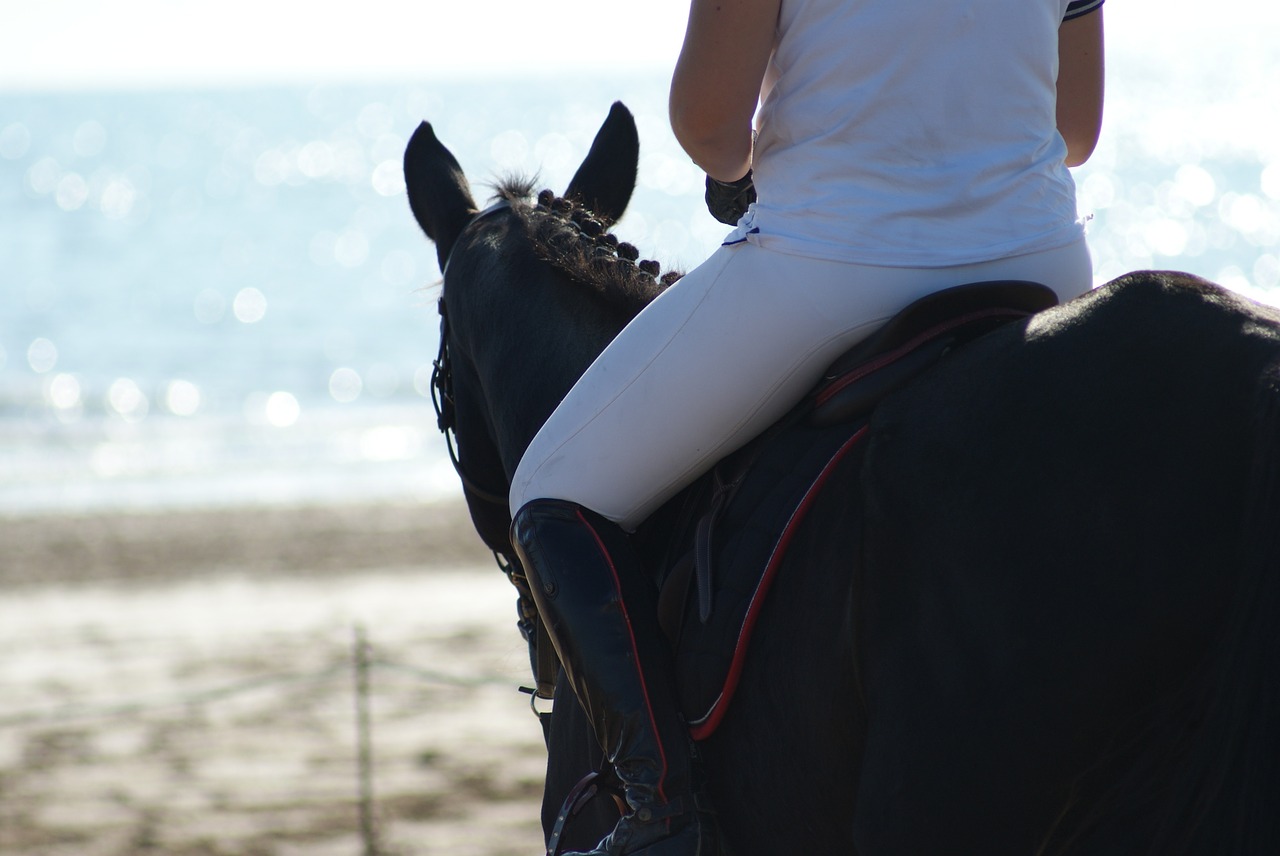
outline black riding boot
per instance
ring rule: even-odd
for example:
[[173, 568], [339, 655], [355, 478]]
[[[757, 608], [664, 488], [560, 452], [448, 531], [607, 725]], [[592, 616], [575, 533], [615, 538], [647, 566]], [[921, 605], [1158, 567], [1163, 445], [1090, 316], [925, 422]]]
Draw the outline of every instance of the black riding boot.
[[587, 713], [604, 753], [622, 784], [630, 810], [603, 841], [588, 856], [714, 856], [720, 852], [716, 825], [701, 796], [695, 798], [690, 740], [678, 714], [674, 694], [671, 651], [658, 629], [655, 589], [643, 575], [625, 534], [612, 522], [571, 502], [536, 499], [519, 510], [512, 523], [512, 542], [517, 549], [539, 609], [571, 685]]

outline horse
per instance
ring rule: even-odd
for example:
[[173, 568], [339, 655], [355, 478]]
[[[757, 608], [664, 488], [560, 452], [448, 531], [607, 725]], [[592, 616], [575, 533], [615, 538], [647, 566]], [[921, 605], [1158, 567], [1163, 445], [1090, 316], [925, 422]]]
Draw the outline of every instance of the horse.
[[[1280, 854], [1280, 313], [1189, 274], [1140, 270], [1069, 302], [1008, 321], [946, 354], [881, 398], [860, 425], [857, 451], [835, 467], [790, 538], [742, 661], [735, 697], [715, 730], [696, 744], [730, 853], [747, 856], [784, 853], [933, 854]], [[639, 143], [632, 115], [616, 102], [562, 197], [514, 178], [498, 184], [494, 204], [481, 210], [458, 161], [423, 121], [406, 147], [404, 169], [411, 212], [435, 247], [442, 272], [441, 383], [453, 454], [477, 533], [496, 554], [510, 556], [506, 489], [523, 450], [562, 396], [623, 325], [675, 278], [608, 231], [628, 206], [636, 181]], [[587, 849], [608, 830], [618, 815], [605, 799], [562, 829], [561, 806], [601, 760], [581, 711], [560, 682], [551, 719], [543, 825], [558, 847]], [[687, 493], [672, 500], [632, 536], [659, 583], [689, 538]], [[784, 429], [761, 443], [795, 442]]]

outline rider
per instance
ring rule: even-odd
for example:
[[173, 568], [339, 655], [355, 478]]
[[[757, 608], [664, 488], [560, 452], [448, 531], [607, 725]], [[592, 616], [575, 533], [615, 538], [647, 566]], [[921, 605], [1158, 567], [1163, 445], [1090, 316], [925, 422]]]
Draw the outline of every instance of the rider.
[[674, 136], [708, 177], [708, 203], [721, 219], [738, 222], [722, 246], [639, 314], [585, 373], [531, 442], [512, 480], [512, 537], [567, 675], [624, 790], [629, 810], [591, 855], [689, 856], [720, 853], [719, 829], [699, 790], [689, 737], [674, 700], [671, 654], [656, 625], [656, 594], [629, 547], [628, 533], [666, 500], [793, 407], [835, 358], [912, 301], [942, 288], [972, 281], [1017, 279], [1043, 282], [1065, 301], [1091, 288], [1092, 268], [1068, 168], [1088, 159], [1100, 133], [1103, 89], [1102, 0], [694, 0], [669, 95]]

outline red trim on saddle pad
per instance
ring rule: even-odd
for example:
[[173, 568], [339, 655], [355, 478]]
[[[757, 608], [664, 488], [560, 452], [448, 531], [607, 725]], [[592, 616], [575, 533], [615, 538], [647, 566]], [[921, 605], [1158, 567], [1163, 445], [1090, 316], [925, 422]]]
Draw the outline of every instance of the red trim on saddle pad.
[[772, 552], [758, 586], [753, 594], [736, 640], [733, 658], [721, 691], [705, 715], [690, 723], [691, 736], [696, 740], [703, 740], [711, 736], [721, 723], [740, 681], [749, 642], [759, 617], [760, 611], [794, 535], [832, 473], [847, 454], [868, 432], [868, 427], [864, 425], [847, 440], [824, 466], [791, 515]]
[[959, 316], [925, 330], [902, 345], [875, 358], [861, 364], [831, 381], [818, 392], [815, 401], [819, 408], [842, 390], [857, 381], [891, 364], [925, 344], [944, 334], [975, 322], [991, 318], [1006, 318], [1010, 320], [1027, 317], [1030, 313], [1022, 310], [993, 307]]

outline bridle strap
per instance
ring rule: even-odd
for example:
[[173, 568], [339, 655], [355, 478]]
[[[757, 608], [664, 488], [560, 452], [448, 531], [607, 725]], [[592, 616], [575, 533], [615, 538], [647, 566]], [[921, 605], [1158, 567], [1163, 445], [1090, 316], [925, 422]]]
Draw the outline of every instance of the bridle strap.
[[440, 343], [437, 357], [434, 362], [430, 385], [432, 402], [437, 416], [437, 426], [446, 439], [446, 446], [452, 465], [466, 492], [480, 501], [505, 507], [509, 504], [506, 491], [499, 493], [482, 487], [466, 473], [457, 451], [456, 434], [456, 403], [453, 392], [451, 358], [448, 347], [449, 325], [445, 299], [442, 294], [438, 302], [438, 310], [440, 317]]
[[[450, 329], [446, 298], [443, 286], [438, 305], [440, 320], [439, 350], [434, 363], [430, 382], [432, 402], [437, 416], [437, 426], [445, 438], [449, 457], [470, 505], [476, 501], [499, 507], [504, 514], [509, 511], [509, 491], [505, 485], [501, 491], [490, 490], [480, 485], [466, 471], [460, 459], [457, 442], [457, 411], [453, 385], [452, 360], [449, 347]], [[536, 686], [531, 691], [531, 705], [542, 724], [545, 738], [549, 741], [549, 711], [538, 710], [537, 701], [552, 699], [560, 666], [553, 644], [537, 612], [523, 567], [515, 554], [500, 550], [493, 550], [498, 565], [519, 593], [519, 626], [535, 658], [532, 664]], [[479, 222], [511, 207], [509, 200], [502, 199], [473, 216], [464, 227], [444, 263], [442, 274], [447, 287], [449, 266], [456, 248], [464, 235]]]
[[[456, 439], [456, 403], [453, 392], [452, 367], [448, 345], [449, 335], [449, 323], [443, 287], [438, 303], [438, 310], [440, 317], [439, 351], [433, 366], [431, 381], [431, 397], [437, 416], [437, 426], [445, 438], [449, 457], [466, 493], [479, 500], [506, 508], [508, 504], [508, 490], [492, 491], [481, 486], [465, 472], [459, 457]], [[465, 234], [483, 220], [497, 213], [510, 208], [510, 202], [504, 197], [471, 217], [459, 233], [443, 266], [442, 277], [446, 283], [453, 254]]]

